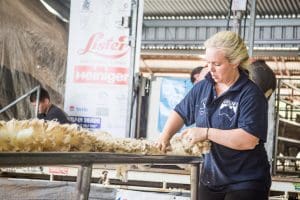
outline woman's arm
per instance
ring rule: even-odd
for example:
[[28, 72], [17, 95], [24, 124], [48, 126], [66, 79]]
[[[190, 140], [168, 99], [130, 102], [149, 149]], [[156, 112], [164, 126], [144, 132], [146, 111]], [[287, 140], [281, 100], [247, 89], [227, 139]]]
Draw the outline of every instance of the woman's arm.
[[208, 139], [214, 142], [233, 149], [238, 150], [249, 150], [254, 149], [257, 144], [259, 143], [259, 138], [247, 132], [240, 128], [229, 130], [224, 130], [212, 128], [211, 127], [208, 131]]
[[158, 148], [165, 152], [168, 146], [169, 146], [169, 142], [172, 137], [175, 133], [181, 129], [184, 124], [184, 122], [180, 115], [177, 112], [173, 111], [172, 111], [168, 118], [168, 119], [164, 127], [162, 134], [159, 139], [157, 143]]
[[255, 147], [259, 142], [259, 138], [251, 134], [240, 128], [228, 130], [224, 130], [213, 128], [201, 128], [196, 127], [185, 130], [183, 133], [183, 137], [188, 137], [192, 144], [206, 140], [210, 140], [214, 142], [232, 149], [239, 150], [247, 150], [254, 149]]

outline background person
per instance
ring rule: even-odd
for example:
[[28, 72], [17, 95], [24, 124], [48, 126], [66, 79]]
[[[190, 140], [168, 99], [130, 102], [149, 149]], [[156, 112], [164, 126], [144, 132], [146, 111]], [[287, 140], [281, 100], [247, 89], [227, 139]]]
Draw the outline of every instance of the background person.
[[190, 75], [190, 79], [193, 85], [204, 79], [205, 76], [209, 71], [207, 67], [199, 66], [195, 68], [194, 68], [191, 73]]
[[[70, 123], [70, 122], [67, 118], [67, 116], [65, 112], [55, 105], [51, 103], [50, 98], [48, 91], [43, 88], [41, 88], [40, 91], [40, 95], [38, 111], [38, 119], [51, 120], [57, 121], [62, 124], [66, 123]], [[36, 106], [36, 93], [32, 93], [30, 96], [30, 101], [33, 106]]]
[[196, 127], [186, 129], [183, 134], [183, 137], [187, 137], [192, 143], [200, 142], [206, 140], [210, 140], [212, 144], [210, 152], [204, 155], [204, 161], [202, 167], [199, 192], [200, 196], [199, 199], [208, 200], [267, 200], [271, 183], [270, 168], [264, 146], [266, 141], [268, 117], [267, 112], [268, 103], [263, 93], [255, 83], [250, 80], [248, 76], [244, 71], [248, 66], [248, 62], [249, 56], [245, 45], [241, 38], [234, 32], [224, 31], [216, 34], [205, 42], [206, 52], [206, 59], [209, 73], [204, 80], [195, 85], [182, 101], [178, 104], [170, 115], [166, 123], [162, 134], [157, 144], [164, 152], [169, 145], [170, 138], [181, 128], [183, 124], [190, 125], [196, 122]]
[[276, 76], [274, 72], [272, 70], [266, 63], [264, 60], [256, 60], [252, 62], [249, 69], [251, 77], [251, 80], [258, 85], [260, 89], [264, 92], [266, 98], [269, 99], [272, 93], [275, 91], [276, 87]]

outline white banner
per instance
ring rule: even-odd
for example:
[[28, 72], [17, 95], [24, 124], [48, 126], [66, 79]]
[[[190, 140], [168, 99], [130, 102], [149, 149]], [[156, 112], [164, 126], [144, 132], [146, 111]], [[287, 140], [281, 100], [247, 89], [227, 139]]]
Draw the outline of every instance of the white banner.
[[106, 131], [118, 137], [125, 137], [128, 100], [128, 89], [129, 73], [131, 51], [128, 45], [129, 28], [122, 26], [123, 22], [130, 16], [131, 4], [130, 0], [77, 0], [71, 2], [71, 6], [69, 38], [68, 60], [65, 99], [65, 110], [68, 114], [71, 121], [79, 124], [83, 127], [92, 130], [101, 130]]

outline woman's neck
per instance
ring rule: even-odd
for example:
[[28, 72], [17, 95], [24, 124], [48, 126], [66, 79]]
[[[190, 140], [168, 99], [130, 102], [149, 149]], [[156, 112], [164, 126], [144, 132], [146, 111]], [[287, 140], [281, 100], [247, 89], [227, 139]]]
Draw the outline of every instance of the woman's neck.
[[227, 82], [220, 83], [216, 83], [215, 86], [216, 91], [217, 95], [218, 96], [219, 96], [228, 90], [238, 79], [240, 75], [238, 72], [237, 72], [232, 79], [227, 81]]

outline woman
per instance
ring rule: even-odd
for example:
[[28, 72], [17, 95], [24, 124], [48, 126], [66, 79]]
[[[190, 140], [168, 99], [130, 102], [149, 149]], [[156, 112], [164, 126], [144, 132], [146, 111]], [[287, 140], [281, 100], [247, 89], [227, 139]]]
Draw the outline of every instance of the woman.
[[196, 127], [191, 128], [184, 131], [183, 136], [188, 138], [192, 143], [200, 142], [206, 140], [210, 140], [212, 144], [210, 152], [204, 156], [204, 161], [200, 181], [200, 200], [267, 200], [271, 182], [270, 169], [264, 145], [266, 141], [267, 127], [267, 101], [262, 92], [248, 77], [247, 73], [244, 72], [248, 65], [248, 55], [246, 47], [241, 38], [235, 32], [224, 31], [216, 34], [205, 42], [207, 67], [209, 68], [209, 72], [203, 80], [196, 84], [187, 95], [175, 108], [169, 117], [166, 123], [162, 134], [158, 142], [158, 147], [165, 151], [169, 144], [170, 139], [184, 124], [189, 125], [196, 123]]

